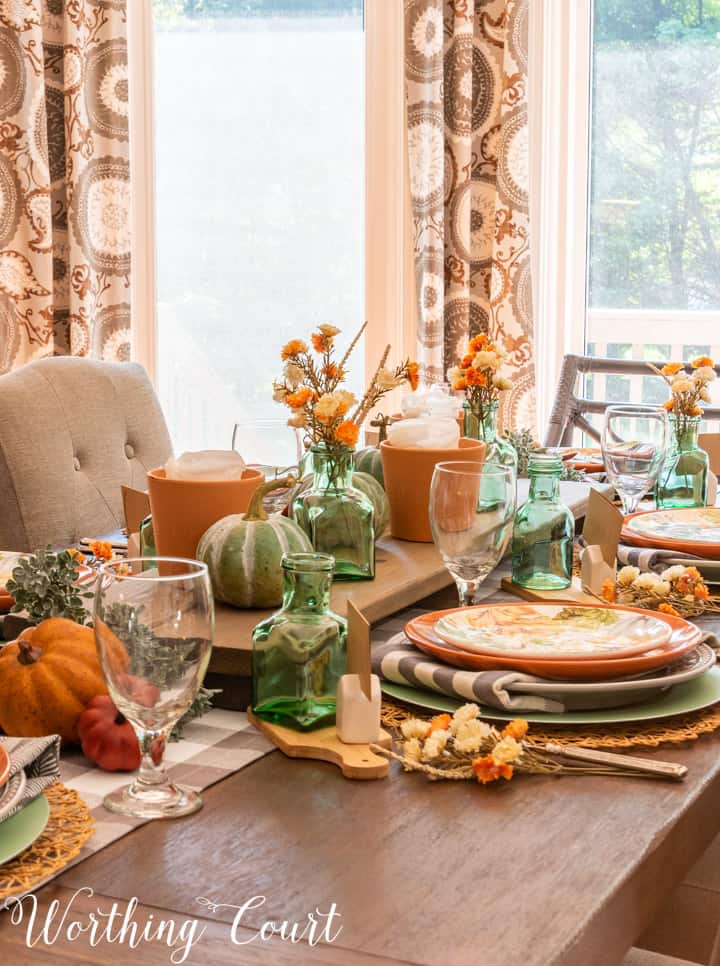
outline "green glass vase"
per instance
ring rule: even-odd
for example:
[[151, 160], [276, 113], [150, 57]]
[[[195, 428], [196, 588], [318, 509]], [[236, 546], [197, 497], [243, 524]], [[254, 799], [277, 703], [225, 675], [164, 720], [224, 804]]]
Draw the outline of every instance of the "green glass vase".
[[375, 575], [375, 555], [374, 512], [372, 503], [362, 492], [352, 486], [353, 464], [353, 452], [346, 447], [330, 451], [322, 444], [311, 447], [313, 480], [310, 488], [300, 493], [292, 502], [291, 516], [306, 533], [316, 551], [332, 555], [335, 560], [335, 578], [341, 580], [373, 579]]
[[467, 400], [463, 404], [463, 414], [464, 436], [473, 439], [486, 442], [485, 461], [513, 467], [517, 477], [517, 468], [518, 462], [516, 449], [505, 439], [497, 433], [497, 425], [499, 404], [496, 400], [478, 412], [474, 411]]
[[528, 469], [530, 484], [528, 500], [519, 508], [515, 516], [512, 546], [512, 581], [518, 585], [536, 590], [557, 590], [570, 586], [572, 577], [574, 519], [570, 509], [561, 502], [559, 492], [562, 463], [561, 458], [547, 454], [537, 454], [530, 457]]
[[706, 506], [708, 481], [709, 459], [707, 453], [698, 446], [698, 435], [701, 417], [695, 417], [671, 414], [670, 419], [671, 430], [670, 439], [670, 448], [657, 480], [654, 493], [656, 505], [659, 509]]
[[329, 609], [330, 593], [334, 562], [332, 557], [324, 554], [296, 553], [283, 556], [284, 592], [282, 609], [256, 626], [253, 632], [253, 713], [259, 717], [298, 730], [306, 730], [334, 723], [338, 681], [346, 671], [347, 622]]

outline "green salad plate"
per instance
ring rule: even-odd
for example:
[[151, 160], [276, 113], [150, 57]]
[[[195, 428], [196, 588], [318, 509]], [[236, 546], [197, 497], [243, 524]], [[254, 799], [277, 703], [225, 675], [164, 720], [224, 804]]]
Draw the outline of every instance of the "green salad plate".
[[[637, 705], [614, 708], [556, 713], [528, 712], [517, 711], [512, 713], [480, 704], [480, 715], [488, 720], [505, 721], [520, 718], [532, 723], [547, 724], [587, 725], [653, 721], [704, 709], [720, 701], [720, 667], [713, 667], [700, 677], [674, 686], [667, 692], [653, 700]], [[453, 712], [467, 702], [452, 698], [440, 693], [397, 684], [387, 681], [381, 681], [382, 691], [388, 696], [419, 708], [436, 712]]]
[[44, 831], [50, 816], [50, 807], [46, 796], [41, 794], [14, 815], [0, 824], [0, 866], [14, 858], [32, 844]]

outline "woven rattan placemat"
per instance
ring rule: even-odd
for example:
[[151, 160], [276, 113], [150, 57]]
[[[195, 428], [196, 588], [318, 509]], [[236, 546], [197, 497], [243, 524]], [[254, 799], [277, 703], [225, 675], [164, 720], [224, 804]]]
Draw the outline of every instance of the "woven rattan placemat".
[[82, 847], [93, 834], [94, 823], [87, 806], [76, 792], [57, 781], [43, 792], [50, 805], [50, 814], [47, 826], [35, 842], [14, 859], [0, 867], [0, 900], [20, 895], [63, 868], [78, 855]]
[[[580, 727], [574, 726], [551, 727], [531, 724], [527, 739], [540, 745], [552, 741], [565, 744], [601, 749], [627, 749], [639, 747], [657, 747], [664, 744], [676, 744], [695, 740], [701, 736], [720, 729], [720, 703], [708, 708], [653, 723], [605, 725]], [[398, 702], [383, 701], [382, 720], [384, 728], [395, 729], [408, 717], [431, 718], [433, 714], [405, 706]]]

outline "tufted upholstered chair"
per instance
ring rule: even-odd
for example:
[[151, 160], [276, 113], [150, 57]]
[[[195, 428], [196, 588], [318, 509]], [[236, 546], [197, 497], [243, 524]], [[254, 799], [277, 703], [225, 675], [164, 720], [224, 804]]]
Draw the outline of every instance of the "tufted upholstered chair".
[[145, 489], [147, 470], [164, 464], [171, 453], [171, 442], [161, 408], [145, 370], [139, 364], [103, 362], [71, 357], [41, 359], [0, 377], [0, 549], [29, 551], [46, 546], [69, 546], [84, 537], [99, 536], [123, 526], [121, 483]]

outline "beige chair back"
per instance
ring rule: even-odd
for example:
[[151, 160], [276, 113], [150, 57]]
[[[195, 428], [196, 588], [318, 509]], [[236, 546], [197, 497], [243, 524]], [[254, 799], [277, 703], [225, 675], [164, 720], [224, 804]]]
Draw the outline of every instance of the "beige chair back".
[[121, 483], [145, 490], [147, 470], [163, 465], [173, 450], [161, 408], [144, 368], [134, 363], [111, 363], [71, 357], [57, 357], [36, 361], [0, 377], [0, 549], [30, 551], [50, 545], [54, 548], [71, 545], [83, 538], [103, 535], [123, 526]]

